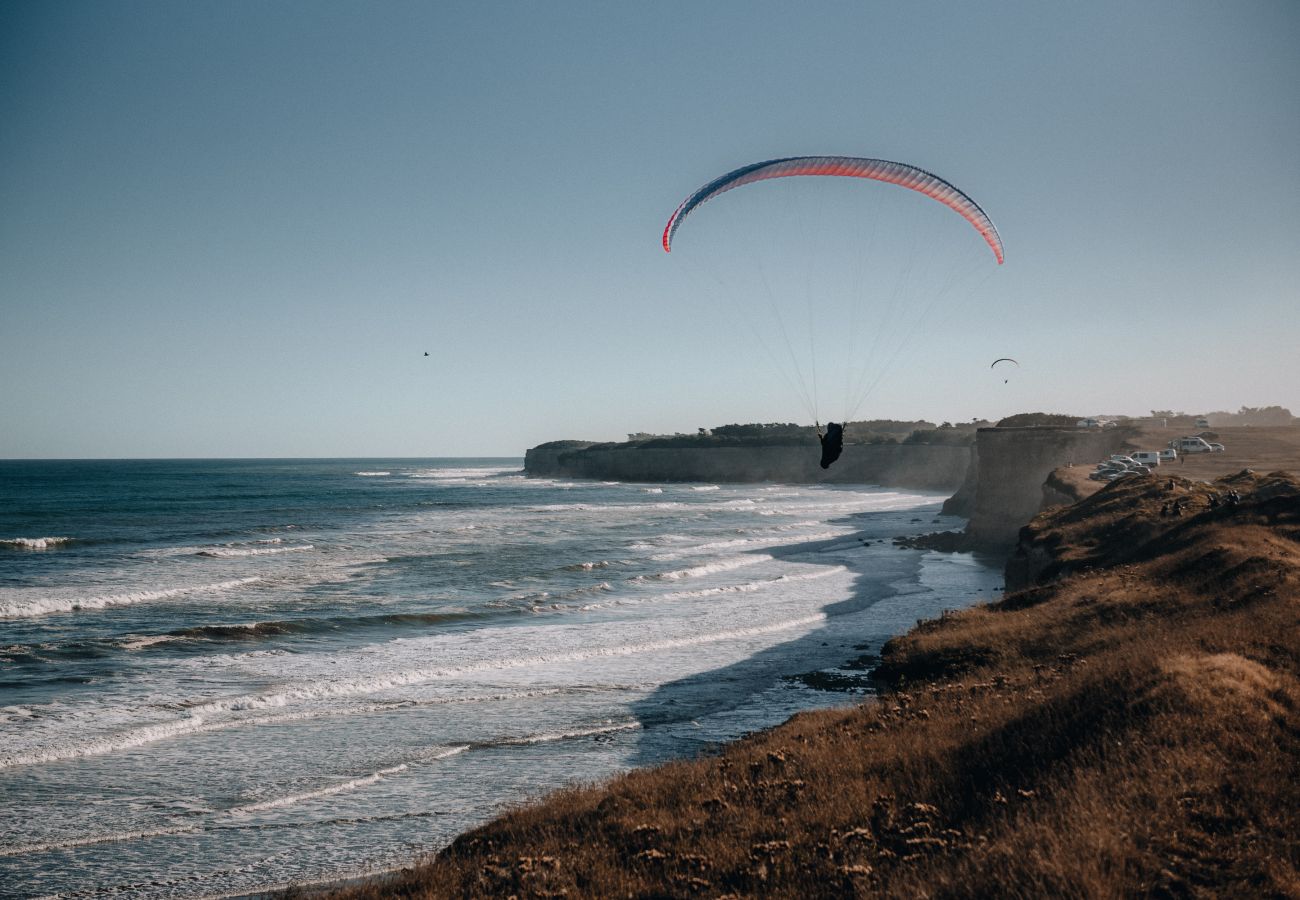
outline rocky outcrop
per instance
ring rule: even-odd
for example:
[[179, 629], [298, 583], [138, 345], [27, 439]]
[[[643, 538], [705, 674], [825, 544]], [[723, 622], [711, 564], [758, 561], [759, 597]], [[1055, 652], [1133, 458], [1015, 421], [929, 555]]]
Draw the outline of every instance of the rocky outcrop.
[[[1219, 547], [1211, 554], [1194, 557], [1189, 564], [1203, 569], [1202, 588], [1211, 589], [1214, 580], [1269, 569], [1284, 549], [1292, 554], [1300, 531], [1294, 527], [1300, 520], [1300, 479], [1280, 471], [1261, 476], [1246, 470], [1211, 483], [1177, 476], [1134, 477], [1112, 482], [1068, 508], [1042, 512], [1020, 530], [1017, 544], [1006, 565], [1006, 591], [1018, 591], [1048, 584], [1079, 573], [1128, 565], [1155, 556], [1178, 552], [1186, 542], [1181, 536], [1190, 531], [1221, 535]], [[1279, 541], [1290, 540], [1291, 545], [1259, 543], [1252, 560], [1236, 570], [1222, 560], [1248, 537], [1242, 526], [1269, 526]], [[1180, 577], [1191, 575], [1185, 565], [1178, 573]], [[1256, 541], [1262, 536], [1257, 532], [1248, 538]]]
[[649, 449], [636, 447], [536, 448], [526, 451], [525, 473], [532, 476], [560, 476], [625, 481], [660, 482], [693, 481], [870, 484], [949, 492], [963, 484], [971, 456], [968, 447], [924, 444], [847, 445], [839, 461], [827, 470], [820, 469], [817, 448], [795, 446], [664, 448]]

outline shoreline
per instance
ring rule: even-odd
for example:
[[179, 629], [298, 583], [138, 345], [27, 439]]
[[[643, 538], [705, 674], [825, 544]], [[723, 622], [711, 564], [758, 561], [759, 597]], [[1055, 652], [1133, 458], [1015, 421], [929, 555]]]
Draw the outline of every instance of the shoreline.
[[[617, 881], [631, 891], [790, 892], [830, 896], [863, 889], [900, 897], [945, 885], [967, 896], [997, 887], [1005, 891], [1161, 889], [1176, 894], [1190, 884], [1217, 885], [1219, 891], [1288, 883], [1280, 851], [1300, 824], [1300, 803], [1285, 802], [1269, 772], [1293, 771], [1300, 758], [1300, 738], [1262, 720], [1247, 733], [1235, 723], [1278, 706], [1300, 709], [1300, 646], [1289, 602], [1300, 580], [1300, 483], [1293, 476], [1242, 473], [1209, 485], [1175, 476], [1113, 483], [1074, 505], [1041, 515], [1022, 532], [1020, 551], [1058, 559], [1057, 569], [996, 601], [930, 620], [888, 643], [875, 674], [885, 688], [878, 702], [806, 714], [723, 747], [720, 756], [633, 771], [598, 787], [568, 789], [461, 836], [432, 861], [391, 881], [323, 891], [331, 897], [374, 897], [392, 889], [442, 893], [599, 896]], [[1224, 834], [1213, 825], [1213, 798], [1228, 790], [1249, 827]], [[1183, 520], [1158, 514], [1173, 490], [1192, 512]], [[1216, 873], [1197, 862], [1205, 852], [1233, 860]], [[1215, 505], [1209, 497], [1239, 490], [1241, 506]], [[1184, 748], [1172, 770], [1164, 746]], [[1189, 808], [1181, 796], [1203, 797]], [[1170, 788], [1173, 770], [1184, 784]]]
[[[707, 741], [698, 748], [682, 747], [682, 753], [664, 762], [636, 764], [604, 780], [616, 779], [649, 768], [717, 755], [733, 744], [782, 726], [788, 717], [870, 700], [876, 688], [870, 672], [890, 635], [898, 636], [920, 616], [937, 615], [967, 598], [996, 596], [1002, 582], [1000, 561], [981, 553], [944, 554], [907, 552], [895, 537], [874, 536], [867, 544], [892, 557], [901, 551], [915, 560], [915, 572], [899, 580], [876, 582], [868, 608], [873, 618], [882, 617], [896, 624], [888, 626], [871, 625], [881, 636], [867, 644], [843, 645], [836, 663], [792, 670], [781, 679], [818, 693], [822, 700], [795, 712], [780, 713], [771, 723], [733, 737]], [[414, 860], [371, 870], [304, 882], [283, 882], [221, 897], [222, 899], [288, 896], [324, 896], [398, 876], [417, 864]], [[933, 494], [922, 507], [898, 511], [911, 520], [907, 524], [916, 534], [946, 519], [939, 516], [943, 495]], [[833, 538], [822, 538], [797, 544], [801, 554], [814, 554], [835, 548], [857, 550], [863, 532], [856, 531]], [[576, 783], [571, 779], [526, 802], [542, 802], [549, 796], [571, 790]], [[430, 855], [443, 851], [480, 824], [452, 838]], [[965, 588], [953, 588], [954, 580], [963, 583]], [[928, 600], [918, 606], [917, 597]], [[959, 524], [946, 516], [949, 525]], [[826, 624], [834, 628], [834, 617]], [[808, 640], [812, 635], [792, 639]]]

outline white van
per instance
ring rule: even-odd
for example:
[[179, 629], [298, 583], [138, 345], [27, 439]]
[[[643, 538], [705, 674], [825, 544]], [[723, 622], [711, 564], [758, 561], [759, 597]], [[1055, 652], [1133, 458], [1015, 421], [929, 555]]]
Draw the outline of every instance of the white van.
[[1159, 451], [1137, 451], [1131, 454], [1132, 459], [1137, 463], [1152, 467], [1160, 465], [1161, 459]]
[[1170, 442], [1169, 447], [1181, 453], [1190, 453], [1213, 452], [1213, 449], [1209, 443], [1202, 438], [1198, 437], [1185, 437]]
[[1158, 450], [1158, 457], [1163, 462], [1171, 462], [1177, 460], [1177, 450], [1172, 448], [1167, 449]]

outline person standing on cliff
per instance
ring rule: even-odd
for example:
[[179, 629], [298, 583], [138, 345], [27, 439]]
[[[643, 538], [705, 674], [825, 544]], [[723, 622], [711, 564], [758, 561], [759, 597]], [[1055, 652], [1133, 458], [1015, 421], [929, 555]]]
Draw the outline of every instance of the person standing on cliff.
[[821, 444], [822, 452], [820, 463], [821, 468], [828, 469], [841, 455], [843, 447], [843, 425], [832, 422], [828, 422], [824, 435], [818, 422], [817, 427], [817, 434]]

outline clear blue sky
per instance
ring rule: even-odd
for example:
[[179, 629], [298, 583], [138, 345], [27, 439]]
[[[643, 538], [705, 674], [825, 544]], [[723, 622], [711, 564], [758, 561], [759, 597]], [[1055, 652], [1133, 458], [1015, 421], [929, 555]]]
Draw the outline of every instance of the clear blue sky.
[[[1005, 238], [1008, 261], [911, 347], [860, 415], [965, 419], [1029, 410], [1116, 413], [1300, 403], [1300, 10], [1297, 2], [1086, 2], [607, 3], [40, 2], [0, 3], [0, 457], [512, 455], [549, 438], [617, 439], [629, 431], [693, 431], [698, 425], [796, 419], [800, 409], [658, 241], [669, 212], [695, 187], [740, 164], [783, 155], [842, 154], [911, 161], [964, 187], [991, 215]], [[982, 376], [989, 359], [1017, 356], [1023, 375], [1005, 387]]]

